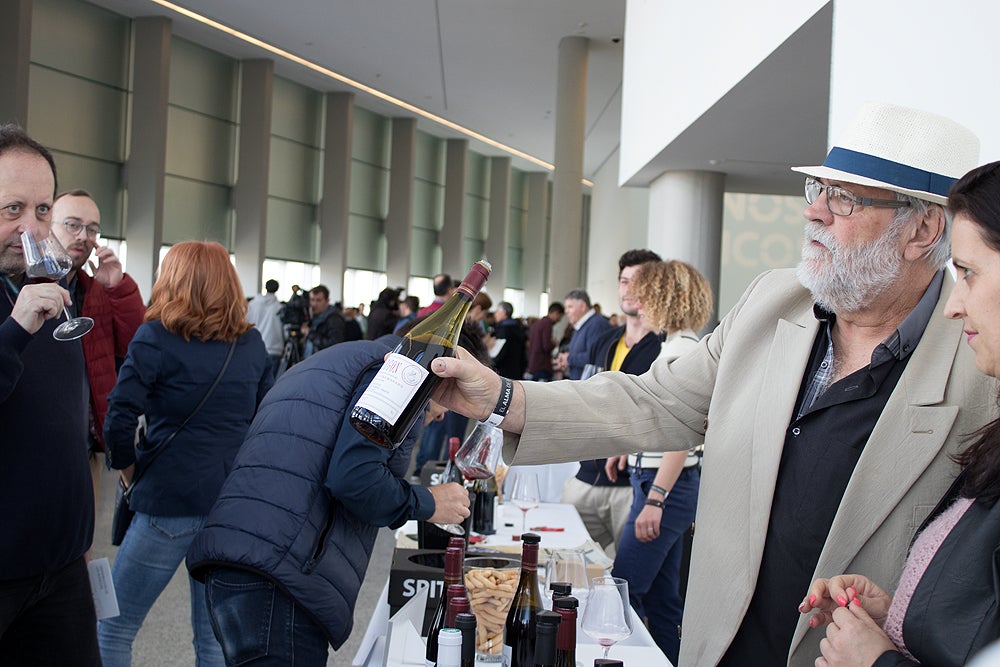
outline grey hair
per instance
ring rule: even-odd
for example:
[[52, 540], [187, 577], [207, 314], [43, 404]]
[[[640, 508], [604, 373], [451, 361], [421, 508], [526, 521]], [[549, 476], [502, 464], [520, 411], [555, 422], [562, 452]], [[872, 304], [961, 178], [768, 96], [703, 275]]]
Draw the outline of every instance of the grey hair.
[[591, 307], [591, 303], [589, 295], [584, 289], [577, 288], [572, 290], [565, 295], [564, 300], [571, 299], [578, 300], [584, 302], [589, 309]]
[[928, 251], [925, 257], [937, 271], [945, 267], [951, 256], [950, 247], [950, 233], [952, 222], [952, 216], [947, 207], [908, 195], [896, 192], [896, 200], [909, 202], [909, 206], [898, 209], [892, 222], [893, 226], [904, 221], [917, 216], [921, 217], [926, 215], [932, 206], [940, 206], [945, 219], [945, 227], [940, 237]]

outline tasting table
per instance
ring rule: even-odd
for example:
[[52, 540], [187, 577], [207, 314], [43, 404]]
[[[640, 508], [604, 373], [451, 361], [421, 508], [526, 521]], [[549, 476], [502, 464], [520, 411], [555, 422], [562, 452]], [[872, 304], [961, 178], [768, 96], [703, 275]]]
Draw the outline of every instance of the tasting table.
[[[540, 559], [544, 561], [546, 549], [579, 548], [585, 553], [590, 571], [610, 570], [612, 562], [598, 545], [592, 541], [575, 507], [569, 504], [553, 503], [541, 503], [539, 507], [529, 510], [526, 515], [527, 532], [535, 532], [541, 536]], [[381, 595], [381, 602], [369, 624], [361, 645], [352, 663], [356, 667], [403, 667], [407, 665], [423, 665], [423, 654], [411, 656], [408, 650], [406, 662], [386, 659], [390, 653], [385, 641], [389, 619], [388, 580]], [[521, 511], [511, 505], [498, 505], [495, 514], [496, 534], [484, 537], [482, 542], [470, 545], [467, 557], [481, 555], [478, 550], [520, 555], [521, 543], [513, 538], [521, 533]], [[621, 659], [627, 664], [671, 667], [670, 662], [655, 644], [644, 625], [635, 619], [632, 636], [612, 647], [609, 657]], [[580, 630], [578, 618], [577, 647], [577, 663], [582, 667], [589, 667], [595, 658], [603, 655], [603, 649]], [[397, 531], [397, 549], [416, 549], [417, 522], [411, 520]], [[499, 662], [477, 662], [477, 667], [499, 667]], [[562, 530], [538, 530], [542, 528]]]

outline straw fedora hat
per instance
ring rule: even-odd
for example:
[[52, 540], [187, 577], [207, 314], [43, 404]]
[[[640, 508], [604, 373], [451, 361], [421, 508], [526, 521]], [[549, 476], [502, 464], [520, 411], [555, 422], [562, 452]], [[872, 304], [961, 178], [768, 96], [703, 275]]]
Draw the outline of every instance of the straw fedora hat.
[[895, 105], [869, 102], [865, 104], [839, 141], [830, 151], [822, 165], [793, 167], [793, 171], [819, 178], [881, 188], [940, 204], [947, 204], [947, 192], [955, 181], [979, 163], [979, 140], [969, 129], [943, 116]]

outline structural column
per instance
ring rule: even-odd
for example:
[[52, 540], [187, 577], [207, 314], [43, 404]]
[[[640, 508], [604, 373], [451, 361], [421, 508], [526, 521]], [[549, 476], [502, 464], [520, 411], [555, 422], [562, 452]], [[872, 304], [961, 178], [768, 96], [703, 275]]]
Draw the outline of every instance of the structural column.
[[[651, 183], [649, 194], [648, 246], [666, 258], [680, 259], [693, 265], [707, 277], [711, 284], [717, 307], [719, 293], [723, 210], [725, 187], [725, 173], [702, 171], [670, 171], [662, 174]], [[716, 316], [710, 324], [717, 322]]]
[[133, 104], [131, 119], [131, 150], [126, 166], [126, 181], [128, 190], [127, 227], [129, 272], [137, 283], [141, 293], [148, 298], [158, 265], [159, 251], [162, 244], [169, 89], [169, 71], [171, 51], [171, 21], [162, 17], [139, 17], [134, 22], [135, 38]]
[[511, 177], [511, 159], [507, 157], [492, 157], [491, 161], [489, 205], [488, 210], [488, 232], [485, 244], [485, 254], [492, 267], [492, 271], [487, 289], [488, 293], [493, 295], [494, 303], [503, 300], [504, 289], [507, 285], [507, 258], [510, 234], [509, 230]]
[[349, 227], [351, 158], [353, 134], [354, 93], [337, 92], [326, 94], [325, 141], [323, 168], [322, 194], [319, 210], [319, 259], [321, 270], [321, 281], [330, 289], [333, 301], [342, 300], [344, 271], [347, 265], [347, 252]]
[[[525, 315], [544, 315], [541, 305], [541, 294], [546, 291], [546, 261], [548, 242], [548, 172], [531, 172], [526, 175], [527, 202], [526, 225], [523, 254], [522, 266], [525, 295]], [[554, 301], [561, 299], [562, 294], [549, 300]]]
[[236, 220], [236, 232], [233, 243], [237, 269], [246, 295], [259, 294], [262, 286], [261, 273], [266, 246], [268, 194], [273, 94], [274, 62], [269, 60], [247, 60], [242, 62], [242, 75], [239, 140], [238, 179], [233, 191]]
[[413, 212], [416, 142], [416, 119], [396, 117], [392, 122], [389, 197], [389, 206], [385, 226], [385, 233], [387, 244], [387, 278], [389, 286], [407, 286], [409, 278]]
[[468, 153], [468, 141], [461, 139], [448, 139], [446, 144], [445, 188], [444, 199], [443, 224], [439, 236], [439, 243], [442, 253], [442, 264], [441, 271], [459, 279], [465, 274], [472, 262], [480, 258], [467, 258], [463, 256], [463, 242], [466, 235], [465, 224], [465, 211]]
[[32, 27], [33, 0], [0, 0], [0, 13], [4, 18], [0, 32], [0, 87], [3, 93], [0, 97], [0, 123], [14, 122], [27, 129], [28, 114], [30, 54]]
[[559, 46], [556, 112], [555, 167], [553, 175], [552, 214], [552, 250], [549, 263], [549, 285], [555, 299], [560, 299], [566, 292], [583, 284], [582, 265], [582, 188], [584, 139], [585, 135], [587, 69], [589, 39], [585, 37], [574, 36], [561, 38]]

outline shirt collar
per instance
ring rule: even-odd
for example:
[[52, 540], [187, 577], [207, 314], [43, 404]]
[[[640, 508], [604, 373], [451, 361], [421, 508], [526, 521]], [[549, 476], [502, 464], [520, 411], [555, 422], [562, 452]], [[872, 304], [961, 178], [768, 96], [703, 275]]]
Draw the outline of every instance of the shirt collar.
[[[918, 303], [906, 317], [896, 330], [881, 343], [873, 353], [873, 359], [882, 352], [886, 352], [896, 359], [904, 359], [915, 349], [934, 311], [940, 295], [944, 277], [944, 269], [935, 274]], [[815, 317], [826, 325], [827, 332], [835, 322], [837, 316], [816, 303], [813, 308]]]
[[590, 309], [580, 318], [574, 326], [574, 330], [579, 330], [585, 323], [589, 319], [597, 313], [594, 309]]

